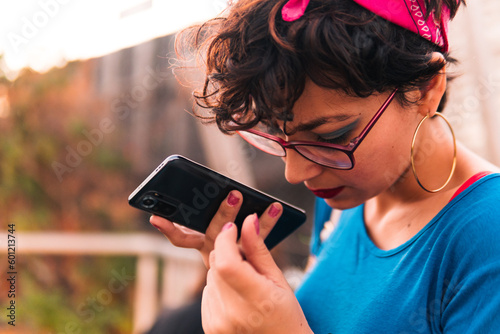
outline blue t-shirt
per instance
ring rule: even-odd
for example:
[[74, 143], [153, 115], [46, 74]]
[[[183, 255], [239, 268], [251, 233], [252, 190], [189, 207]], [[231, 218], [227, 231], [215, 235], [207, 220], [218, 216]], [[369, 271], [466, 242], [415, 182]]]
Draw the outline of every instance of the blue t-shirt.
[[[416, 235], [401, 246], [387, 251], [377, 248], [370, 239], [365, 229], [362, 206], [344, 211], [337, 226], [331, 235], [322, 244], [318, 240], [318, 234], [321, 229], [315, 226], [312, 250], [317, 256], [317, 261], [296, 294], [314, 334], [393, 333], [500, 333], [500, 174], [491, 174], [474, 183], [450, 202]], [[323, 207], [327, 206], [323, 201], [316, 213], [323, 220], [329, 210]], [[315, 224], [323, 225], [324, 220]]]

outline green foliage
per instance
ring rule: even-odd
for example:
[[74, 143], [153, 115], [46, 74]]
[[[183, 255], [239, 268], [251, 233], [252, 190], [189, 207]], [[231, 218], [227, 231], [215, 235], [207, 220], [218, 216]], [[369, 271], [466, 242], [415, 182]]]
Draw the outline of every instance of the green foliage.
[[[127, 306], [133, 292], [132, 284], [124, 286], [122, 290], [113, 293], [108, 289], [109, 281], [113, 279], [113, 270], [119, 271], [124, 270], [128, 273], [133, 273], [134, 258], [108, 258], [104, 259], [88, 258], [72, 259], [72, 268], [77, 275], [69, 275], [64, 279], [53, 278], [48, 280], [33, 272], [26, 271], [22, 278], [23, 292], [18, 300], [19, 323], [33, 329], [33, 332], [78, 333], [106, 334], [113, 333], [128, 333], [132, 332], [131, 311]], [[46, 266], [49, 271], [52, 264], [61, 261], [55, 258], [44, 259], [33, 257], [25, 264], [38, 263], [38, 267]]]
[[12, 213], [9, 222], [15, 224], [16, 229], [23, 230], [30, 230], [51, 228], [54, 218], [54, 216], [50, 209], [45, 206], [38, 204], [36, 207], [28, 211], [23, 212], [18, 210]]
[[111, 171], [116, 170], [122, 170], [130, 168], [130, 162], [125, 159], [123, 155], [119, 154], [115, 151], [106, 148], [102, 148], [97, 150], [93, 156], [93, 162], [100, 168]]
[[[92, 97], [89, 91], [92, 69], [77, 63], [72, 63], [62, 69], [55, 69], [42, 75], [26, 71], [9, 87], [10, 117], [0, 124], [0, 130], [3, 134], [0, 138], [0, 211], [8, 213], [5, 220], [19, 223], [18, 228], [34, 230], [44, 228], [71, 230], [99, 230], [112, 228], [137, 227], [134, 213], [125, 214], [128, 209], [126, 198], [130, 190], [128, 186], [130, 165], [120, 146], [120, 130], [105, 134], [98, 143], [90, 143], [84, 134], [96, 129], [96, 125], [108, 114], [109, 108], [96, 97]], [[75, 151], [84, 140], [92, 147], [90, 153], [79, 157], [80, 161], [75, 165], [68, 166], [68, 149]], [[55, 163], [62, 167], [62, 173], [53, 167]]]

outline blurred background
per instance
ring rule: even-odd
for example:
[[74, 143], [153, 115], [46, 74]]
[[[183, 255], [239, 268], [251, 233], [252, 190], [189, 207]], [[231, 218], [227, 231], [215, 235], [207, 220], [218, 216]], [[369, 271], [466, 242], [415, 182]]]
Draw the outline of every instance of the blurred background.
[[[288, 185], [284, 179], [282, 161], [258, 152], [235, 137], [221, 135], [215, 127], [203, 125], [190, 114], [193, 107], [192, 88], [179, 84], [171, 70], [175, 33], [188, 25], [214, 17], [226, 7], [226, 0], [116, 0], [96, 1], [43, 0], [15, 2], [0, 0], [0, 226], [1, 265], [0, 302], [3, 310], [0, 325], [1, 333], [143, 333], [148, 330], [161, 310], [175, 308], [188, 302], [198, 294], [203, 284], [203, 267], [196, 252], [174, 248], [148, 224], [148, 216], [128, 206], [127, 197], [148, 174], [170, 154], [181, 154], [305, 209], [309, 219], [303, 227], [274, 250], [276, 258], [293, 287], [299, 282], [306, 262], [314, 197], [304, 187]], [[446, 112], [458, 137], [464, 144], [496, 164], [500, 164], [500, 118], [500, 65], [500, 2], [493, 0], [477, 0], [462, 9], [450, 27], [451, 52], [461, 62], [449, 69], [458, 76], [450, 85], [450, 97]], [[5, 278], [9, 270], [7, 259], [7, 237], [11, 226], [15, 226], [16, 326], [9, 326], [5, 310], [13, 298], [7, 296], [11, 285]]]

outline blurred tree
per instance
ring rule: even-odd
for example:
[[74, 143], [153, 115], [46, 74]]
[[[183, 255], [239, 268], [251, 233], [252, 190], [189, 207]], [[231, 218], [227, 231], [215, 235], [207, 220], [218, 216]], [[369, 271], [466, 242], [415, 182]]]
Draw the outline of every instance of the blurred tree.
[[[93, 96], [91, 87], [93, 62], [73, 62], [42, 75], [25, 69], [14, 82], [9, 82], [0, 72], [0, 139], [0, 221], [5, 232], [7, 224], [15, 224], [17, 231], [53, 230], [62, 231], [129, 231], [148, 226], [139, 222], [139, 214], [127, 206], [126, 196], [132, 187], [129, 175], [130, 164], [126, 158], [116, 136], [111, 119], [105, 117], [106, 103]], [[21, 332], [40, 333], [66, 333], [68, 324], [86, 333], [130, 333], [132, 287], [115, 294], [105, 305], [95, 304], [97, 294], [105, 289], [114, 272], [125, 268], [128, 273], [134, 273], [134, 260], [130, 258], [103, 258], [18, 256], [18, 328]], [[5, 291], [5, 282], [0, 282], [1, 291]], [[1, 295], [2, 305], [6, 296]], [[2, 98], [7, 101], [1, 105]]]
[[93, 96], [90, 90], [92, 62], [68, 64], [65, 68], [53, 70], [43, 75], [26, 70], [9, 86], [8, 95], [10, 109], [8, 117], [2, 119], [0, 126], [3, 134], [0, 139], [0, 181], [2, 185], [0, 192], [0, 210], [5, 214], [2, 219], [16, 224], [19, 230], [55, 229], [60, 230], [99, 230], [112, 228], [116, 230], [131, 230], [137, 228], [137, 215], [128, 206], [124, 197], [131, 187], [127, 180], [130, 163], [125, 159], [121, 148], [109, 144], [117, 133], [113, 120], [102, 115], [106, 104]]

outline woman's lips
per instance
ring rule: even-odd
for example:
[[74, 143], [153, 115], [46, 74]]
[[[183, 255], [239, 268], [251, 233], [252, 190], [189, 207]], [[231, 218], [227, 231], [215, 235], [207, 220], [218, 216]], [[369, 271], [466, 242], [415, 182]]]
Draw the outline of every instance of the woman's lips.
[[341, 187], [340, 187], [329, 189], [315, 189], [317, 190], [310, 189], [315, 195], [316, 196], [322, 198], [332, 198], [338, 195], [344, 188], [343, 186]]

